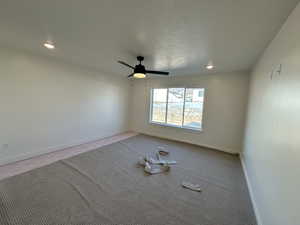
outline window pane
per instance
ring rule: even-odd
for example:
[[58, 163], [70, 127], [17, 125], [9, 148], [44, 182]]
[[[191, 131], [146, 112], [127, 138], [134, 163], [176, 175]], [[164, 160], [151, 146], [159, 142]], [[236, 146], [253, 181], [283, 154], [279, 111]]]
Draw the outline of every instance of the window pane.
[[155, 122], [165, 123], [166, 111], [167, 93], [167, 89], [153, 89], [152, 106], [152, 121]]
[[204, 89], [194, 88], [187, 88], [186, 90], [185, 99], [185, 103], [184, 122], [184, 126], [192, 128], [201, 129], [202, 125], [202, 115], [203, 109], [204, 93]]
[[184, 95], [184, 88], [171, 88], [169, 89], [168, 104], [168, 109], [167, 122], [168, 124], [182, 126], [183, 113]]

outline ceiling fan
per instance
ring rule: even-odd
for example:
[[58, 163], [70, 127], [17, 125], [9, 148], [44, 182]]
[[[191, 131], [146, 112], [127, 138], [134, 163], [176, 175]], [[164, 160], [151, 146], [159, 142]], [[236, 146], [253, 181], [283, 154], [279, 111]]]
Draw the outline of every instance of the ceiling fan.
[[143, 62], [144, 58], [143, 56], [138, 56], [137, 59], [139, 62], [139, 64], [138, 64], [134, 67], [122, 61], [119, 61], [117, 62], [128, 67], [132, 68], [134, 70], [132, 74], [128, 75], [128, 78], [132, 77], [137, 78], [145, 78], [146, 76], [146, 74], [166, 75], [166, 76], [169, 75], [169, 72], [157, 71], [150, 70], [146, 70], [144, 65], [142, 65], [142, 60]]

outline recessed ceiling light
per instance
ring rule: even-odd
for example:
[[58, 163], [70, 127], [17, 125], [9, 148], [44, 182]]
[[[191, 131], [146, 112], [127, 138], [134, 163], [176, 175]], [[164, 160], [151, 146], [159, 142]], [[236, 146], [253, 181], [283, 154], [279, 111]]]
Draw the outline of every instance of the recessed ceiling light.
[[53, 43], [49, 42], [45, 42], [44, 44], [44, 48], [45, 47], [48, 49], [55, 49], [55, 45]]
[[212, 62], [210, 62], [206, 65], [206, 69], [210, 70], [214, 69], [214, 66]]

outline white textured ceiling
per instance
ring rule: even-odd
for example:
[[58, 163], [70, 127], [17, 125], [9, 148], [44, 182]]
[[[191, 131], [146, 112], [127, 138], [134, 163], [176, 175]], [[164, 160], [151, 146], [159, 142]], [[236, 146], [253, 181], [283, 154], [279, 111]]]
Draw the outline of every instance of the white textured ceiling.
[[[132, 64], [136, 63], [135, 56], [140, 55], [145, 56], [145, 65], [150, 69], [170, 70], [172, 75], [185, 75], [207, 73], [204, 66], [209, 60], [213, 61], [216, 67], [214, 72], [228, 72], [242, 70], [249, 70], [259, 55], [276, 33], [299, 0], [48, 0], [0, 0], [0, 45], [11, 46], [40, 54], [50, 55], [61, 60], [86, 66], [108, 73], [125, 76], [132, 71], [116, 63], [117, 60], [122, 60]], [[48, 38], [55, 42], [57, 49], [52, 52], [42, 47], [42, 43]]]

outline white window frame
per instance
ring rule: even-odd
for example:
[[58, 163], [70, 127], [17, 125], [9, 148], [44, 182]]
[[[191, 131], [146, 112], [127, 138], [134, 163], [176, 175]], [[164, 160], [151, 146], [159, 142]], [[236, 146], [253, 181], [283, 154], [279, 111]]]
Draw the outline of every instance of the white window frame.
[[[195, 131], [203, 131], [203, 119], [204, 113], [205, 95], [205, 88], [197, 87], [171, 87], [165, 88], [162, 87], [158, 88], [151, 88], [150, 91], [150, 102], [149, 107], [150, 105], [149, 116], [149, 123], [153, 125], [157, 125], [161, 126], [177, 128], [190, 130]], [[204, 94], [203, 99], [202, 119], [201, 124], [201, 128], [198, 128], [186, 126], [183, 125], [184, 124], [185, 106], [185, 101], [186, 89], [203, 89]], [[184, 95], [183, 111], [182, 115], [183, 117], [182, 121], [182, 126], [169, 124], [167, 123], [168, 107], [169, 89], [173, 89], [171, 88], [184, 88]], [[165, 123], [152, 121], [153, 99], [153, 93], [154, 89], [167, 89], [167, 93], [166, 108]]]

